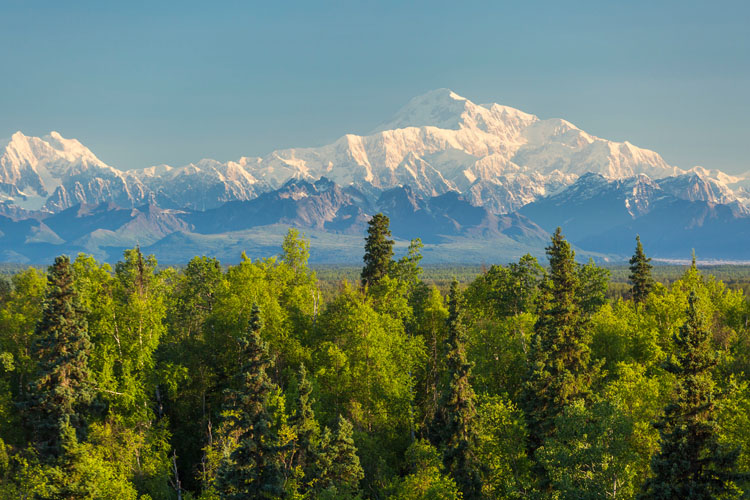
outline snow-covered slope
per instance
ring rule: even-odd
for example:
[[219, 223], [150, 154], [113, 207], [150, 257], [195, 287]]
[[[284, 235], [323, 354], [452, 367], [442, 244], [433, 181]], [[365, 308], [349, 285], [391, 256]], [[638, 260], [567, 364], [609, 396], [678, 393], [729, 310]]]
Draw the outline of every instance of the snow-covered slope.
[[[40, 139], [17, 133], [0, 150], [0, 198], [31, 209], [61, 210], [76, 204], [110, 201], [130, 207], [152, 202], [168, 208], [211, 209], [233, 200], [248, 200], [277, 189], [293, 178], [313, 182], [324, 176], [342, 187], [353, 186], [375, 200], [383, 190], [407, 185], [421, 196], [430, 197], [453, 191], [461, 193], [476, 206], [483, 206], [495, 213], [509, 213], [540, 198], [558, 192], [586, 173], [597, 173], [610, 180], [631, 178], [643, 174], [654, 180], [676, 177], [664, 190], [688, 190], [694, 198], [713, 202], [745, 204], [750, 200], [750, 180], [700, 168], [693, 169], [691, 179], [681, 179], [686, 171], [666, 163], [657, 153], [630, 144], [610, 141], [588, 134], [563, 119], [545, 119], [499, 104], [479, 105], [446, 89], [439, 89], [414, 98], [386, 122], [364, 136], [347, 134], [330, 144], [313, 148], [297, 148], [275, 151], [261, 158], [245, 158], [224, 163], [209, 159], [178, 168], [165, 165], [124, 172], [108, 166], [77, 141], [63, 138], [55, 132]], [[694, 179], [709, 179], [708, 185]]]
[[147, 191], [134, 176], [109, 166], [97, 158], [90, 150], [74, 139], [66, 139], [54, 131], [43, 138], [28, 137], [18, 131], [0, 150], [0, 185], [5, 186], [0, 192], [0, 198], [11, 202], [23, 208], [33, 209], [45, 208], [52, 211], [58, 211], [78, 203], [99, 203], [107, 201], [130, 205], [142, 202], [147, 197]]
[[453, 190], [466, 193], [475, 204], [487, 206], [496, 212], [508, 212], [574, 182], [582, 173], [595, 172], [611, 178], [626, 178], [643, 172], [656, 179], [681, 173], [680, 169], [668, 165], [657, 153], [625, 143], [618, 143], [594, 137], [562, 119], [543, 120], [513, 108], [496, 104], [478, 105], [446, 89], [439, 89], [413, 99], [391, 119], [366, 136], [347, 135], [330, 145], [319, 148], [292, 149], [274, 152], [260, 161], [251, 174], [273, 186], [289, 177], [316, 178], [324, 175], [342, 185], [354, 184], [364, 189], [366, 183], [382, 190], [401, 185], [410, 185], [423, 195], [432, 196]]

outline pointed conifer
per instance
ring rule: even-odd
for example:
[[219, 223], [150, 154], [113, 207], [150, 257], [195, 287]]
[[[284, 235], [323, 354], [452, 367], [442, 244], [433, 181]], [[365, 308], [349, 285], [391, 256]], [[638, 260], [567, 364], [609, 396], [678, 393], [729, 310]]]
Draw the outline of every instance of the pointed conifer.
[[651, 274], [653, 266], [650, 262], [652, 258], [647, 258], [644, 252], [640, 237], [636, 236], [637, 243], [634, 255], [630, 258], [630, 274], [629, 279], [632, 285], [632, 294], [633, 300], [636, 304], [640, 304], [644, 303], [654, 286], [654, 281]]
[[61, 455], [64, 443], [72, 437], [81, 437], [86, 425], [86, 414], [94, 398], [88, 362], [91, 349], [85, 318], [74, 285], [73, 270], [68, 256], [59, 256], [49, 269], [47, 290], [41, 319], [36, 327], [35, 335], [34, 354], [38, 361], [38, 371], [29, 388], [29, 398], [24, 406], [27, 412], [27, 423], [30, 427], [33, 443], [43, 457], [52, 458]]
[[371, 287], [379, 282], [388, 272], [392, 263], [394, 242], [391, 238], [391, 232], [389, 228], [389, 218], [380, 212], [372, 217], [368, 225], [368, 234], [366, 238], [365, 245], [364, 266], [361, 273], [361, 280], [363, 286]]
[[240, 341], [242, 366], [235, 378], [234, 388], [228, 392], [228, 408], [231, 426], [239, 433], [238, 445], [220, 467], [217, 478], [217, 488], [222, 499], [257, 499], [280, 498], [284, 496], [283, 484], [284, 480], [282, 470], [279, 447], [271, 428], [271, 417], [268, 411], [268, 400], [275, 387], [267, 373], [270, 363], [267, 344], [259, 337], [262, 325], [258, 306], [254, 304], [247, 331]]
[[581, 310], [577, 293], [579, 288], [577, 268], [574, 251], [561, 233], [561, 229], [557, 228], [550, 245], [546, 249], [550, 264], [549, 275], [540, 289], [539, 317], [535, 325], [529, 357], [529, 369], [522, 395], [522, 402], [529, 432], [527, 450], [531, 457], [548, 437], [554, 433], [554, 420], [570, 402], [586, 396], [591, 382], [589, 335], [588, 321]]
[[661, 437], [661, 450], [652, 460], [651, 467], [654, 475], [645, 482], [643, 491], [639, 498], [643, 500], [681, 499], [692, 500], [706, 500], [724, 497], [730, 490], [730, 482], [747, 478], [736, 473], [738, 452], [725, 449], [718, 443], [718, 432], [711, 371], [717, 362], [716, 352], [711, 345], [711, 335], [703, 315], [700, 311], [695, 293], [691, 291], [687, 313], [687, 321], [674, 336], [676, 355], [666, 363], [666, 369], [676, 377], [675, 398], [666, 406], [664, 414], [656, 425]]
[[448, 304], [449, 308], [446, 365], [446, 374], [439, 404], [431, 431], [433, 442], [443, 450], [443, 460], [447, 469], [453, 477], [466, 500], [481, 498], [481, 468], [477, 456], [478, 438], [476, 426], [476, 396], [470, 382], [472, 363], [467, 360], [466, 347], [466, 329], [463, 318], [462, 295], [458, 289], [458, 283], [454, 280], [451, 285]]
[[328, 494], [334, 494], [336, 498], [354, 498], [359, 488], [359, 482], [363, 479], [364, 475], [354, 442], [352, 424], [342, 416], [339, 416], [335, 431], [331, 432], [326, 428], [323, 435], [318, 463], [318, 480], [316, 484], [316, 490], [321, 491], [327, 490]]
[[314, 476], [315, 464], [320, 438], [320, 428], [316, 420], [312, 406], [314, 402], [311, 397], [312, 385], [308, 378], [305, 366], [301, 364], [299, 371], [299, 386], [295, 412], [289, 422], [296, 434], [295, 445], [295, 451], [292, 466], [299, 469], [303, 474], [303, 484], [307, 486]]

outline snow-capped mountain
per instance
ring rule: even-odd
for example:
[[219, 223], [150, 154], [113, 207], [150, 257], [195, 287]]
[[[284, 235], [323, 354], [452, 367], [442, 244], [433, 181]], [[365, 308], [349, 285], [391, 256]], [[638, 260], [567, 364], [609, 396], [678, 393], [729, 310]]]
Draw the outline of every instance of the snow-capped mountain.
[[422, 195], [433, 196], [453, 190], [465, 194], [477, 205], [485, 206], [497, 213], [510, 212], [540, 197], [560, 190], [584, 173], [595, 172], [611, 178], [625, 178], [641, 173], [657, 178], [684, 173], [680, 169], [670, 166], [656, 153], [625, 143], [618, 143], [594, 137], [562, 119], [543, 120], [513, 108], [496, 104], [478, 105], [446, 89], [439, 89], [413, 99], [391, 119], [366, 136], [347, 135], [330, 145], [319, 148], [292, 149], [275, 152], [257, 162], [253, 175], [268, 182], [271, 187], [287, 176], [317, 178], [323, 175], [342, 185], [353, 184], [366, 191], [368, 187], [386, 189], [400, 185], [410, 185]]
[[[164, 207], [203, 210], [215, 208], [228, 201], [253, 199], [261, 194], [278, 189], [290, 179], [315, 181], [324, 176], [342, 187], [353, 186], [375, 200], [381, 191], [400, 186], [410, 186], [418, 195], [430, 197], [456, 190], [477, 206], [483, 206], [495, 213], [508, 213], [542, 197], [558, 192], [586, 173], [598, 173], [609, 179], [622, 179], [644, 174], [653, 179], [685, 175], [686, 171], [666, 163], [657, 153], [625, 143], [605, 140], [586, 133], [563, 119], [545, 119], [499, 104], [478, 105], [444, 88], [414, 98], [393, 117], [364, 136], [347, 134], [327, 146], [279, 150], [262, 157], [245, 157], [225, 163], [207, 159], [180, 168], [164, 165], [123, 172], [104, 163], [77, 140], [66, 139], [56, 132], [42, 138], [28, 137], [18, 132], [0, 148], [0, 199], [24, 208], [59, 211], [79, 203], [93, 204], [110, 201], [129, 208], [151, 202]], [[694, 197], [710, 196], [720, 203], [750, 202], [750, 182], [744, 176], [736, 177], [698, 167], [692, 170], [693, 178], [710, 179], [711, 190], [705, 194], [694, 190]], [[688, 178], [673, 182], [672, 189], [697, 189]]]
[[44, 208], [50, 211], [58, 211], [79, 203], [91, 203], [112, 202], [131, 206], [147, 199], [148, 191], [134, 176], [107, 165], [96, 157], [90, 150], [74, 139], [66, 139], [54, 131], [43, 138], [28, 137], [19, 132], [15, 133], [0, 150], [0, 198], [23, 208], [35, 209]]
[[319, 260], [356, 261], [367, 219], [378, 211], [391, 216], [394, 237], [404, 240], [421, 236], [435, 260], [485, 260], [503, 255], [514, 258], [528, 251], [543, 256], [547, 233], [560, 224], [571, 241], [584, 251], [628, 256], [634, 234], [639, 232], [655, 255], [688, 255], [690, 248], [703, 249], [709, 258], [741, 257], [750, 242], [750, 174], [735, 176], [701, 167], [686, 170], [668, 164], [657, 153], [631, 145], [598, 138], [561, 119], [544, 119], [500, 104], [478, 105], [444, 88], [414, 98], [387, 121], [365, 135], [347, 134], [327, 146], [279, 150], [262, 157], [246, 157], [227, 162], [206, 159], [181, 167], [162, 165], [126, 171], [107, 165], [77, 140], [63, 138], [57, 131], [43, 137], [29, 137], [19, 132], [0, 144], [0, 260], [41, 262], [63, 252], [87, 251], [111, 260], [124, 248], [143, 243], [168, 258], [195, 252], [217, 252], [234, 259], [248, 246], [265, 251], [281, 239], [281, 227], [296, 226], [311, 232], [322, 247]]

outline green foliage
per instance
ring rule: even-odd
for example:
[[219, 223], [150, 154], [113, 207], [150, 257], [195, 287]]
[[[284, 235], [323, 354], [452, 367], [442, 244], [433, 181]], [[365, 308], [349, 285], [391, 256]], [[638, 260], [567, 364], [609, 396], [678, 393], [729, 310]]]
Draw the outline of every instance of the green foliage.
[[47, 282], [47, 276], [32, 268], [30, 268], [11, 277], [12, 290], [0, 309], [0, 348], [3, 358], [1, 395], [2, 393], [4, 424], [2, 428], [2, 437], [7, 442], [22, 447], [26, 438], [19, 430], [20, 416], [13, 403], [25, 400], [27, 396], [28, 385], [37, 369], [37, 360], [34, 355], [36, 340], [35, 331], [42, 314]]
[[587, 407], [582, 400], [576, 400], [566, 407], [556, 419], [556, 433], [545, 441], [542, 447], [537, 450], [536, 456], [547, 472], [552, 490], [558, 498], [569, 500], [608, 498], [632, 498], [636, 470], [633, 465], [638, 459], [627, 438], [633, 433], [632, 421], [605, 400]]
[[302, 238], [298, 230], [294, 228], [290, 228], [282, 243], [282, 251], [281, 260], [295, 273], [304, 273], [308, 264], [310, 246], [309, 241]]
[[531, 255], [525, 255], [516, 263], [512, 263], [505, 267], [494, 266], [470, 284], [466, 292], [467, 307], [470, 327], [467, 343], [469, 357], [475, 362], [474, 385], [479, 391], [490, 394], [507, 393], [517, 397], [523, 384], [531, 335], [536, 319], [536, 304], [542, 280], [545, 275], [544, 270]]
[[523, 445], [527, 437], [526, 427], [523, 413], [514, 402], [499, 396], [481, 397], [478, 412], [478, 438], [479, 442], [478, 457], [486, 469], [486, 475], [483, 487], [485, 497], [495, 499], [506, 499], [527, 498], [531, 492], [531, 464]]
[[[37, 269], [15, 270], [0, 286], [0, 498], [116, 498], [146, 500], [245, 498], [334, 499], [408, 499], [635, 498], [642, 489], [653, 499], [654, 485], [695, 483], [696, 497], [705, 483], [694, 479], [713, 478], [711, 498], [730, 498], [750, 493], [746, 473], [750, 467], [750, 303], [742, 287], [748, 270], [738, 267], [711, 268], [724, 282], [700, 272], [698, 267], [656, 266], [651, 271], [654, 284], [640, 303], [628, 291], [629, 268], [580, 264], [558, 230], [549, 248], [549, 271], [528, 255], [502, 266], [421, 266], [421, 241], [414, 240], [404, 256], [394, 262], [386, 223], [375, 231], [382, 244], [378, 278], [360, 289], [341, 280], [359, 278], [359, 268], [319, 267], [317, 275], [308, 266], [310, 243], [293, 228], [286, 236], [279, 255], [226, 267], [210, 257], [196, 257], [179, 269], [163, 268], [135, 247], [113, 268], [83, 253], [66, 266], [64, 288], [50, 282]], [[51, 448], [35, 438], [34, 429], [46, 432], [56, 440]], [[449, 286], [454, 274], [466, 292]], [[686, 369], [704, 363], [700, 374]], [[42, 403], [54, 413], [41, 414]]]
[[720, 447], [713, 396], [713, 382], [710, 370], [716, 363], [716, 354], [710, 343], [710, 333], [706, 326], [703, 314], [697, 306], [698, 299], [696, 293], [691, 293], [688, 304], [687, 320], [674, 337], [676, 352], [666, 365], [666, 369], [676, 377], [675, 398], [665, 408], [664, 415], [657, 424], [661, 437], [661, 450], [652, 460], [653, 476], [646, 481], [641, 499], [687, 498], [692, 499], [708, 499], [733, 493], [733, 482], [741, 478], [736, 472], [737, 450], [731, 451]]
[[424, 247], [420, 239], [418, 238], [411, 241], [407, 250], [407, 254], [396, 262], [392, 264], [389, 274], [397, 280], [406, 284], [411, 293], [420, 282], [420, 278], [424, 270], [419, 266], [422, 259], [421, 251]]
[[616, 302], [606, 304], [593, 315], [591, 319], [592, 338], [591, 343], [592, 359], [602, 363], [605, 374], [614, 374], [619, 363], [637, 363], [650, 367], [656, 366], [663, 361], [666, 355], [664, 350], [667, 346], [661, 343], [659, 328], [653, 316], [641, 313], [629, 302], [618, 300]]
[[161, 275], [156, 273], [157, 262], [153, 256], [144, 256], [138, 248], [124, 251], [124, 261], [116, 263], [112, 291], [114, 311], [108, 311], [113, 317], [107, 337], [106, 352], [102, 354], [102, 377], [100, 383], [111, 404], [121, 413], [141, 422], [149, 421], [153, 415], [148, 406], [152, 394], [156, 393], [156, 361], [155, 352], [165, 331], [166, 301], [165, 284]]
[[594, 262], [590, 259], [587, 264], [578, 267], [578, 289], [576, 293], [580, 307], [583, 313], [587, 315], [593, 314], [606, 303], [606, 295], [610, 273], [607, 269], [596, 266]]
[[409, 426], [409, 410], [411, 398], [411, 374], [424, 352], [420, 340], [406, 335], [402, 323], [388, 314], [378, 313], [373, 307], [372, 300], [355, 289], [346, 289], [321, 313], [316, 325], [315, 342], [318, 346], [314, 355], [315, 365], [319, 367], [315, 375], [320, 386], [323, 406], [327, 409], [324, 420], [332, 420], [338, 414], [346, 415], [355, 426], [371, 431], [378, 430], [390, 433]]
[[737, 468], [741, 471], [750, 471], [750, 384], [746, 381], [739, 381], [733, 375], [728, 382], [726, 391], [718, 402], [717, 407], [718, 412], [716, 417], [720, 443], [729, 449], [739, 449], [740, 453], [737, 462]]
[[452, 478], [444, 472], [439, 452], [427, 440], [418, 440], [413, 443], [406, 452], [406, 461], [408, 468], [408, 474], [402, 478], [398, 479], [391, 488], [392, 492], [387, 498], [391, 500], [460, 500], [462, 496]]
[[446, 325], [448, 317], [448, 311], [442, 296], [437, 288], [423, 285], [417, 289], [414, 295], [414, 307], [413, 322], [411, 326], [412, 334], [419, 339], [424, 347], [424, 363], [419, 364], [416, 368], [415, 403], [421, 412], [417, 420], [423, 428], [434, 419], [440, 398], [440, 384], [441, 376], [445, 369], [445, 358], [444, 353], [447, 333]]

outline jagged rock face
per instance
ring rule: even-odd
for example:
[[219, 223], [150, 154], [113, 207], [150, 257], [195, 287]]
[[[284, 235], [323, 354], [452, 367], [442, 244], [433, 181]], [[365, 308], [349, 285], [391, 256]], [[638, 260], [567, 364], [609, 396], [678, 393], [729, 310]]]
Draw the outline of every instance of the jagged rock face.
[[703, 201], [718, 204], [729, 204], [736, 200], [736, 198], [730, 189], [725, 185], [716, 180], [702, 176], [694, 172], [688, 174], [661, 179], [658, 183], [663, 190], [679, 198], [694, 201]]
[[229, 202], [217, 208], [192, 214], [189, 219], [200, 233], [210, 233], [242, 230], [252, 227], [274, 224], [284, 224], [321, 229], [338, 217], [340, 209], [359, 205], [358, 199], [365, 200], [364, 196], [355, 192], [350, 194], [328, 179], [322, 178], [314, 182], [296, 179], [289, 181], [278, 190], [262, 194], [253, 200]]
[[162, 206], [186, 208], [196, 210], [205, 210], [215, 208], [228, 201], [252, 199], [266, 190], [263, 186], [258, 190], [259, 182], [247, 171], [248, 160], [244, 159], [239, 162], [222, 163], [214, 160], [205, 160], [180, 168], [173, 168], [168, 166], [154, 167], [131, 172], [150, 192], [151, 199]]
[[207, 159], [177, 169], [166, 165], [122, 172], [104, 163], [78, 141], [64, 138], [54, 132], [40, 139], [17, 133], [0, 150], [0, 199], [31, 209], [43, 208], [54, 213], [79, 203], [92, 204], [111, 201], [129, 207], [152, 203], [163, 207], [205, 210], [216, 208], [229, 201], [251, 200], [264, 193], [279, 189], [292, 178], [313, 182], [324, 176], [343, 188], [353, 186], [374, 202], [382, 191], [406, 185], [422, 197], [431, 197], [454, 191], [462, 194], [475, 205], [485, 207], [495, 214], [512, 212], [529, 203], [562, 190], [585, 173], [598, 173], [609, 179], [626, 179], [643, 173], [653, 180], [678, 176], [663, 187], [670, 192], [684, 190], [691, 199], [713, 199], [718, 203], [746, 202], [750, 180], [700, 168], [693, 170], [694, 181], [678, 180], [687, 172], [667, 164], [658, 154], [629, 144], [609, 141], [589, 135], [563, 119], [543, 119], [500, 104], [478, 105], [444, 88], [414, 98], [390, 120], [363, 136], [349, 134], [324, 147], [277, 150], [261, 158], [243, 158], [225, 163]]

